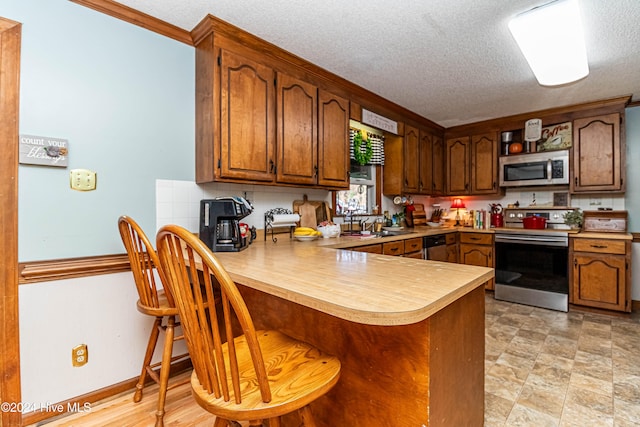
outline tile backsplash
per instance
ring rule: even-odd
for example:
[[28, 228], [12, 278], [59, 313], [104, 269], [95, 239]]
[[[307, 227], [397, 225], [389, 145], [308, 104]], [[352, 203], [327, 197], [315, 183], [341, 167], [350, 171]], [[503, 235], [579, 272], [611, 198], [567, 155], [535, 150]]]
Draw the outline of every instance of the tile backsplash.
[[[217, 183], [197, 184], [192, 181], [156, 180], [156, 229], [167, 224], [178, 224], [193, 232], [199, 232], [199, 210], [200, 200], [224, 196], [243, 196], [253, 205], [254, 211], [242, 221], [259, 229], [264, 228], [264, 212], [274, 208], [292, 209], [293, 201], [302, 200], [305, 193], [309, 200], [322, 200], [330, 202], [331, 192], [324, 190], [287, 187]], [[521, 207], [529, 207], [535, 199], [536, 206], [552, 206], [554, 194], [557, 190], [524, 190], [513, 188], [507, 190], [504, 196], [498, 198], [494, 196], [463, 196], [466, 208], [462, 214], [471, 209], [487, 209], [490, 204], [499, 203], [504, 207], [518, 201]], [[625, 210], [625, 195], [604, 195], [577, 195], [569, 196], [569, 205], [584, 210], [596, 210], [600, 208], [611, 208], [615, 210]], [[413, 200], [424, 204], [429, 214], [433, 204], [438, 204], [450, 213], [451, 217], [455, 216], [455, 210], [449, 209], [453, 197], [431, 198], [427, 196], [416, 196]], [[383, 197], [383, 209], [393, 211], [394, 207], [388, 197]]]
[[330, 201], [330, 192], [325, 190], [282, 187], [250, 185], [218, 183], [197, 184], [191, 181], [156, 180], [156, 230], [167, 224], [177, 224], [193, 232], [198, 232], [199, 226], [199, 218], [200, 200], [224, 196], [243, 196], [254, 206], [253, 212], [242, 221], [259, 229], [264, 228], [264, 212], [274, 208], [281, 208], [292, 209], [293, 201], [302, 200], [304, 195], [307, 195], [309, 200], [319, 200]]

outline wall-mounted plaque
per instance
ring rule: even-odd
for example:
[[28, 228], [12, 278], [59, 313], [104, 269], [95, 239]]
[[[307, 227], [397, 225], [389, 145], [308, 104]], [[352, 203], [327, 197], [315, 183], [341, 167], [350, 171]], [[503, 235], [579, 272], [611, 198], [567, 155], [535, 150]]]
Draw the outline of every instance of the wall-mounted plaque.
[[398, 133], [398, 126], [397, 122], [372, 112], [363, 108], [362, 111], [362, 123], [375, 127], [382, 130], [390, 132], [397, 135]]
[[68, 150], [69, 152], [68, 140], [64, 139], [46, 137], [29, 135], [19, 135], [19, 142], [20, 146], [19, 155], [19, 163], [26, 164], [60, 167], [67, 167], [68, 161]]
[[566, 122], [560, 124], [544, 127], [542, 129], [541, 139], [537, 141], [537, 151], [548, 151], [566, 149], [572, 146], [572, 122]]

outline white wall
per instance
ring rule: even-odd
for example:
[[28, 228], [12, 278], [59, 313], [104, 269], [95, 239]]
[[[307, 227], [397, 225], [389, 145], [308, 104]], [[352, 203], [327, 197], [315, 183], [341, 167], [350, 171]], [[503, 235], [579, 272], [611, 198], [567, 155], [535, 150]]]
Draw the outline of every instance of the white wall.
[[[20, 308], [22, 402], [37, 404], [55, 403], [135, 377], [139, 375], [153, 319], [136, 311], [137, 294], [131, 273], [122, 273], [25, 285], [20, 286]], [[89, 361], [84, 367], [73, 367], [71, 361], [71, 348], [83, 343], [88, 345]], [[173, 354], [181, 354], [187, 351], [183, 342], [177, 342]], [[155, 362], [160, 361], [163, 342], [160, 338], [154, 357]]]

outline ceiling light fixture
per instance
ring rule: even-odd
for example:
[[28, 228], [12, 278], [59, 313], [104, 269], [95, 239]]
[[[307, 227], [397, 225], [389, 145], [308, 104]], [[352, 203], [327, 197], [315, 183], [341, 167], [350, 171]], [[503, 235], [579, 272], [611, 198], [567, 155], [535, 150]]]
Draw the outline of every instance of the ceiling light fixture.
[[578, 4], [578, 0], [557, 0], [522, 13], [518, 15], [509, 22], [509, 28], [541, 86], [554, 86], [569, 83], [586, 77], [589, 73], [586, 50]]

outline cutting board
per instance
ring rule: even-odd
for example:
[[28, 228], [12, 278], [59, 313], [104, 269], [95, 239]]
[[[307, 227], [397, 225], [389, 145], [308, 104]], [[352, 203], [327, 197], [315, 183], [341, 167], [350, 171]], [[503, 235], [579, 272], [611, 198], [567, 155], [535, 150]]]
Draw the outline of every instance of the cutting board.
[[316, 228], [319, 223], [326, 220], [330, 220], [331, 216], [328, 205], [323, 201], [316, 201], [308, 200], [307, 195], [303, 195], [303, 200], [295, 200], [293, 203], [293, 212], [300, 214], [300, 226], [305, 227]]
[[415, 209], [412, 213], [413, 225], [415, 226], [426, 225], [427, 223], [426, 213], [424, 209], [424, 205], [422, 204], [414, 204]]

